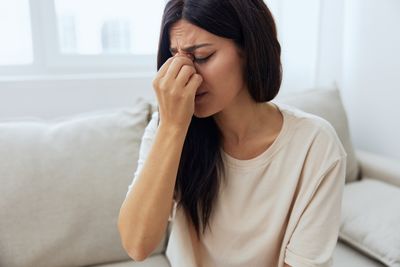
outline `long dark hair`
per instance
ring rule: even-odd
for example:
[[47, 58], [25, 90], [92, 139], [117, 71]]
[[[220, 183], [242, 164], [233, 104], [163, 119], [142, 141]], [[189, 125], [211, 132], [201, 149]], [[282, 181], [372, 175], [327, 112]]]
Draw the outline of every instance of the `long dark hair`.
[[[161, 27], [157, 60], [157, 69], [159, 70], [166, 60], [171, 57], [170, 48], [169, 30], [174, 23], [182, 19], [215, 35], [231, 39], [243, 53], [245, 66], [243, 76], [250, 94], [256, 103], [267, 102], [275, 98], [279, 91], [282, 79], [281, 56], [281, 48], [277, 38], [276, 26], [271, 12], [262, 0], [169, 0], [164, 10]], [[217, 198], [224, 169], [220, 151], [222, 138], [221, 133], [212, 116], [205, 118], [198, 118], [193, 115], [185, 140], [179, 165], [175, 187], [174, 196], [178, 203], [178, 207], [183, 207], [185, 212], [189, 216], [199, 239], [201, 227], [204, 233], [213, 209], [213, 205]]]

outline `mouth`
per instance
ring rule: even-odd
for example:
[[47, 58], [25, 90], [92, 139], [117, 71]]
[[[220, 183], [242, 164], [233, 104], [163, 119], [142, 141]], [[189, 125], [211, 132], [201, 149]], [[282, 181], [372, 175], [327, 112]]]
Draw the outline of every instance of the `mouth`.
[[199, 92], [201, 93], [197, 93], [195, 97], [195, 102], [198, 103], [203, 102], [207, 95], [207, 92]]
[[202, 91], [204, 92], [198, 92], [196, 93], [196, 97], [201, 96], [207, 93], [208, 92]]

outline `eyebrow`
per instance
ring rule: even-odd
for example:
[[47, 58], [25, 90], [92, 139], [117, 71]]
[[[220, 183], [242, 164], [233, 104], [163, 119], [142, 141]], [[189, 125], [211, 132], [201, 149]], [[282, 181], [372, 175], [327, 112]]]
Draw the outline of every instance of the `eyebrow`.
[[[182, 49], [184, 51], [190, 53], [199, 48], [212, 45], [213, 44], [207, 43], [202, 43], [204, 44], [200, 44], [192, 46], [187, 47]], [[177, 49], [175, 48], [171, 48], [169, 49], [171, 53], [172, 54], [173, 54], [177, 52]]]

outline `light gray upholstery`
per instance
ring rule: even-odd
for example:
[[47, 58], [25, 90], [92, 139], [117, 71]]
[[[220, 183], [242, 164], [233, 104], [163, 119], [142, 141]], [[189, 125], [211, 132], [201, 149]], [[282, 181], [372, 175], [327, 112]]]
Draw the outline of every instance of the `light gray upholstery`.
[[372, 179], [364, 176], [362, 180], [350, 183], [345, 186], [344, 190], [342, 206], [341, 223], [339, 236], [341, 240], [345, 240], [349, 244], [368, 255], [390, 266], [400, 266], [400, 211], [399, 207], [400, 199], [400, 188], [387, 183], [376, 178]]
[[[118, 213], [136, 169], [139, 148], [142, 135], [147, 124], [150, 107], [148, 102], [139, 100], [131, 107], [81, 114], [49, 121], [38, 119], [11, 119], [0, 121], [0, 266], [9, 267], [34, 267], [81, 266], [113, 261], [129, 260], [130, 258], [122, 247], [117, 226]], [[165, 249], [165, 239], [156, 250], [155, 255]]]
[[368, 177], [372, 179], [378, 179], [387, 183], [400, 187], [400, 160], [390, 159], [386, 157], [369, 152], [360, 150], [356, 150], [357, 159], [361, 168], [361, 172], [364, 177]]
[[86, 266], [87, 267], [170, 267], [169, 263], [165, 255], [155, 255], [141, 262], [135, 262], [131, 260], [129, 261], [111, 263], [98, 265]]
[[385, 265], [380, 262], [373, 259], [358, 251], [342, 241], [340, 241], [337, 245], [334, 252], [333, 259], [333, 267], [384, 267]]

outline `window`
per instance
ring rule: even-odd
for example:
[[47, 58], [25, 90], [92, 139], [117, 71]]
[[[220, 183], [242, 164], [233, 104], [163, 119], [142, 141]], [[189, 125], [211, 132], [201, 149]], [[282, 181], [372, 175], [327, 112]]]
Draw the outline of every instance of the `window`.
[[111, 72], [152, 72], [156, 70], [156, 57], [162, 14], [166, 0], [147, 0], [140, 3], [130, 0], [12, 0], [0, 0], [0, 74], [14, 75], [27, 74], [66, 74]]
[[157, 50], [158, 36], [164, 4], [164, 1], [145, 1], [139, 4], [135, 1], [129, 0], [55, 0], [55, 5], [58, 28], [59, 48], [62, 54], [75, 54], [88, 55], [111, 54], [154, 54]]
[[30, 17], [29, 0], [16, 0], [10, 1], [4, 0], [0, 0], [0, 65], [24, 65], [31, 64], [33, 61], [32, 41], [31, 30]]

